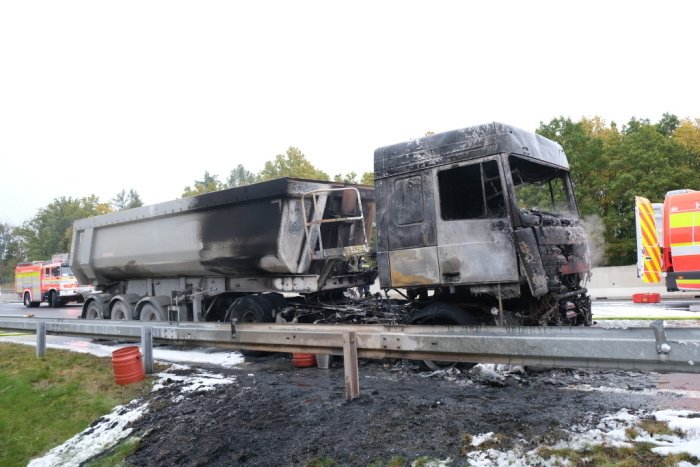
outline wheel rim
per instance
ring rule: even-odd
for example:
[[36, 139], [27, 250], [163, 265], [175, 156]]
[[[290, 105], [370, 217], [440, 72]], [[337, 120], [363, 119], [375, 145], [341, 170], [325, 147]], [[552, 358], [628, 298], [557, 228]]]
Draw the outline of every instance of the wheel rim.
[[249, 310], [245, 310], [241, 315], [238, 321], [242, 323], [254, 323], [258, 322], [256, 316], [253, 311]]

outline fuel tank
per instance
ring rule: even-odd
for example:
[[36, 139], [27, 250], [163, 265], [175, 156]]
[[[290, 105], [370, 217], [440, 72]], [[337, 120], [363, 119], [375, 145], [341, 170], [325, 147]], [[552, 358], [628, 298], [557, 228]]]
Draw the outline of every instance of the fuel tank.
[[[374, 191], [372, 187], [286, 178], [282, 178], [79, 220], [74, 223], [70, 265], [81, 283], [104, 284], [120, 280], [165, 277], [229, 276], [308, 274], [323, 269], [326, 257], [309, 255], [310, 248], [336, 249], [364, 242], [369, 236], [375, 212]], [[356, 220], [340, 222], [315, 222], [321, 233], [314, 235], [310, 221], [352, 217]], [[317, 191], [316, 200], [307, 193]], [[328, 191], [350, 187], [355, 189]]]

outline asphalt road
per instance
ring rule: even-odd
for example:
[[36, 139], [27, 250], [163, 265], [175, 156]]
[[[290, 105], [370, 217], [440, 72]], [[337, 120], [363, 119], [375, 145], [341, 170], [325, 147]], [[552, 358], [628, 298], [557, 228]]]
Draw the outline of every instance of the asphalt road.
[[50, 308], [47, 303], [43, 303], [37, 308], [27, 308], [21, 303], [4, 303], [0, 302], [0, 316], [17, 317], [33, 316], [39, 318], [79, 318], [82, 308], [82, 304], [69, 304], [65, 306], [57, 308]]

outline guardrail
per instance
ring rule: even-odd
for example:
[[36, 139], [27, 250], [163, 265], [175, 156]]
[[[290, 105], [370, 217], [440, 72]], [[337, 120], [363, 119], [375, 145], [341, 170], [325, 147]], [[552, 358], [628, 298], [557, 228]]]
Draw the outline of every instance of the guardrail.
[[0, 318], [0, 329], [6, 329], [37, 332], [37, 355], [45, 333], [50, 334], [142, 339], [145, 363], [152, 366], [151, 340], [190, 345], [211, 345], [251, 350], [278, 352], [301, 352], [340, 355], [344, 357], [347, 399], [359, 397], [359, 380], [357, 358], [394, 358], [495, 363], [551, 367], [602, 368], [668, 372], [700, 373], [700, 328], [665, 328], [662, 321], [653, 322], [651, 327], [622, 329], [541, 327], [395, 326], [375, 325], [254, 324], [182, 323], [95, 320]]
[[20, 301], [17, 294], [13, 288], [6, 288], [2, 287], [4, 288], [0, 288], [0, 303], [7, 302], [18, 302]]

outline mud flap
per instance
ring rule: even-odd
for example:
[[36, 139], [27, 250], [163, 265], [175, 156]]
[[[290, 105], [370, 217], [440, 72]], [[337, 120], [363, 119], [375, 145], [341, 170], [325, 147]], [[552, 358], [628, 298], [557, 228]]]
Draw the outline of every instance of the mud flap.
[[548, 292], [547, 279], [538, 246], [532, 229], [522, 229], [514, 232], [517, 253], [526, 275], [531, 292], [534, 297], [540, 297], [544, 295]]

